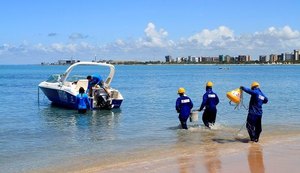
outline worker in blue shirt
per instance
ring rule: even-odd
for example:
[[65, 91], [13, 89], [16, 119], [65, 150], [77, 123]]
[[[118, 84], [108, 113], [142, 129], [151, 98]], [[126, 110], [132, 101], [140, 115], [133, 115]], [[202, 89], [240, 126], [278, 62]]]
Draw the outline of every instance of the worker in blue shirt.
[[94, 85], [99, 85], [99, 86], [104, 88], [103, 85], [104, 87], [104, 82], [101, 77], [100, 75], [89, 75], [88, 77], [87, 75], [88, 83], [87, 93], [89, 93], [89, 96], [92, 96], [92, 87], [96, 86]]
[[90, 109], [91, 105], [89, 100], [88, 97], [88, 96], [85, 92], [84, 88], [82, 87], [81, 88], [80, 86], [79, 93], [76, 97], [76, 102], [78, 106], [78, 113], [86, 113], [87, 109]]
[[209, 128], [210, 128], [210, 124], [212, 125], [214, 124], [216, 119], [217, 109], [216, 107], [219, 102], [219, 99], [216, 93], [214, 93], [212, 89], [213, 85], [214, 84], [210, 81], [206, 83], [206, 91], [203, 97], [202, 103], [199, 109], [199, 111], [202, 111], [204, 109], [203, 115], [202, 116], [202, 120], [205, 126]]
[[190, 115], [193, 105], [192, 101], [189, 97], [185, 95], [185, 89], [183, 88], [179, 88], [178, 91], [179, 96], [176, 101], [176, 105], [175, 106], [177, 113], [179, 113], [179, 117], [178, 117], [180, 122], [183, 129], [188, 129], [187, 126], [187, 121]]
[[246, 125], [250, 138], [251, 141], [258, 142], [259, 140], [260, 134], [262, 130], [262, 128], [261, 121], [263, 112], [262, 109], [262, 105], [267, 103], [268, 102], [268, 98], [263, 94], [259, 87], [259, 83], [257, 82], [253, 82], [251, 85], [251, 89], [241, 86], [240, 89], [251, 95], [250, 101], [249, 103], [249, 107], [247, 119], [247, 123]]

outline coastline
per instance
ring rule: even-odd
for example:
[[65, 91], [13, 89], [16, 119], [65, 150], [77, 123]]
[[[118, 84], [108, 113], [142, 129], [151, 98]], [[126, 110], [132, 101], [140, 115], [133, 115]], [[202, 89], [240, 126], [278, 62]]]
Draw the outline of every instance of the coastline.
[[[141, 66], [148, 65], [152, 66], [159, 65], [157, 66], [163, 65], [178, 66], [182, 65], [184, 66], [188, 65], [205, 66], [299, 66], [300, 64], [300, 63], [289, 63], [291, 64], [285, 63], [281, 63], [275, 64], [269, 63], [150, 63], [146, 62], [134, 63], [112, 63], [108, 62], [108, 63], [116, 66]], [[32, 66], [69, 66], [73, 64], [0, 64], [0, 66]], [[103, 63], [107, 63], [107, 62], [103, 62]]]
[[115, 156], [110, 156], [103, 158], [96, 158], [90, 159], [93, 157], [85, 158], [75, 161], [71, 161], [69, 165], [61, 165], [63, 166], [36, 170], [31, 172], [64, 172], [87, 173], [113, 173], [130, 172], [134, 173], [147, 172], [183, 173], [194, 172], [206, 172], [211, 173], [216, 172], [231, 173], [250, 172], [248, 173], [265, 172], [277, 173], [285, 172], [294, 173], [298, 172], [298, 166], [300, 151], [300, 134], [295, 134], [297, 135], [278, 136], [274, 139], [270, 140], [267, 138], [258, 143], [249, 142], [245, 139], [242, 138], [235, 141], [227, 140], [217, 142], [215, 141], [210, 141], [208, 145], [203, 147], [195, 145], [186, 147], [181, 144], [165, 149], [153, 149], [137, 151], [132, 151], [129, 156], [125, 153]]
[[154, 172], [177, 173], [185, 172], [183, 173], [194, 172], [206, 172], [211, 173], [215, 172], [232, 173], [242, 173], [240, 172], [259, 173], [267, 172], [274, 173], [280, 173], [284, 172], [295, 173], [299, 171], [298, 168], [300, 151], [298, 150], [300, 146], [300, 136], [297, 139], [289, 140], [279, 143], [268, 144], [252, 143], [243, 144], [242, 149], [238, 152], [232, 152], [228, 151], [224, 153], [218, 153], [213, 150], [214, 148], [209, 148], [207, 152], [194, 154], [192, 151], [188, 150], [171, 155], [159, 155], [153, 159], [142, 159], [131, 162], [126, 162], [105, 167], [93, 167], [77, 171], [79, 173], [94, 173], [103, 172], [107, 173], [130, 172], [134, 173], [145, 172]]

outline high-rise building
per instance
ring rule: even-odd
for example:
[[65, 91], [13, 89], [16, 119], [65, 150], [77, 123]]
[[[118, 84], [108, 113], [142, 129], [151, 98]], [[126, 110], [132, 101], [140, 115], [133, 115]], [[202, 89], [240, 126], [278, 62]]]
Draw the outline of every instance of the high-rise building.
[[219, 62], [223, 62], [224, 60], [224, 55], [219, 55]]
[[294, 60], [297, 61], [299, 60], [299, 50], [294, 50]]
[[196, 61], [197, 63], [197, 57], [195, 56], [191, 56], [191, 62], [195, 63]]
[[227, 63], [231, 62], [232, 58], [231, 60], [231, 56], [227, 55], [225, 55], [224, 59]]
[[283, 53], [279, 55], [278, 56], [277, 62], [278, 61], [279, 62], [283, 62], [284, 61], [284, 57], [285, 57]]
[[192, 62], [192, 56], [188, 56], [187, 61], [188, 62]]
[[285, 53], [285, 61], [289, 61], [293, 60], [293, 54], [289, 53]]
[[282, 61], [286, 61], [286, 54], [284, 53], [281, 54], [282, 60]]
[[265, 55], [260, 55], [259, 58], [259, 62], [267, 62], [267, 56]]
[[173, 61], [172, 58], [172, 56], [171, 55], [167, 55], [166, 57], [165, 55], [166, 63], [169, 63]]
[[278, 55], [274, 54], [272, 54], [268, 57], [270, 57], [269, 61], [272, 62], [277, 62], [278, 60]]
[[251, 59], [250, 55], [240, 55], [237, 57], [237, 61], [242, 62], [247, 62], [251, 60]]

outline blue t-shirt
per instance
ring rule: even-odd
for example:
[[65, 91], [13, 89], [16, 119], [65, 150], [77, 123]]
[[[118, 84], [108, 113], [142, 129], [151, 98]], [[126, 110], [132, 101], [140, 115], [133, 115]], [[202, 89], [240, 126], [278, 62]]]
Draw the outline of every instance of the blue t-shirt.
[[76, 97], [76, 101], [78, 106], [78, 109], [89, 109], [90, 107], [90, 102], [88, 98], [88, 95], [84, 93], [82, 94], [79, 93]]

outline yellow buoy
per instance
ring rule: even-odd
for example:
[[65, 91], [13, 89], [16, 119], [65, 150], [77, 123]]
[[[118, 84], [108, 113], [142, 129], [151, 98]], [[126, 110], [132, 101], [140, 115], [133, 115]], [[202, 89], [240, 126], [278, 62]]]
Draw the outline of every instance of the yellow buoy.
[[239, 104], [241, 100], [241, 90], [242, 89], [238, 88], [236, 89], [235, 89], [231, 91], [227, 92], [227, 94], [226, 94], [229, 99], [233, 102], [237, 104]]

